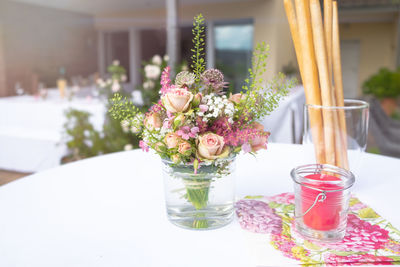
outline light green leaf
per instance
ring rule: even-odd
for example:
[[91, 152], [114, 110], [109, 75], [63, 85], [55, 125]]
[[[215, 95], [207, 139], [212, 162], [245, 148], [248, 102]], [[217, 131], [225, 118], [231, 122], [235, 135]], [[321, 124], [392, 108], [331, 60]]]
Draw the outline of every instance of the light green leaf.
[[264, 197], [261, 195], [257, 195], [255, 196], [245, 196], [245, 199], [259, 199]]
[[312, 250], [321, 250], [321, 247], [307, 240], [304, 240], [304, 246], [309, 249]]
[[360, 218], [379, 218], [380, 216], [373, 210], [371, 209], [373, 208], [365, 208], [360, 210], [359, 209], [358, 214]]

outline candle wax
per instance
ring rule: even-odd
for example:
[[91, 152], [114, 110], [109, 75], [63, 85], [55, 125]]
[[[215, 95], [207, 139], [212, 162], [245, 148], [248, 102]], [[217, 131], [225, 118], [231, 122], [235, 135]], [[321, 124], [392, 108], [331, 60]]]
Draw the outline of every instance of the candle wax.
[[[342, 190], [337, 192], [326, 192], [326, 199], [322, 202], [317, 202], [313, 208], [304, 215], [303, 220], [305, 225], [315, 230], [327, 231], [337, 228], [340, 222], [340, 214], [342, 210]], [[340, 181], [341, 179], [334, 176], [323, 174], [312, 174], [304, 177], [310, 180], [310, 183], [305, 183], [306, 185], [323, 190], [339, 190], [344, 188], [339, 185], [332, 183], [332, 181]], [[316, 197], [322, 192], [302, 186], [301, 191], [302, 215], [313, 205]]]

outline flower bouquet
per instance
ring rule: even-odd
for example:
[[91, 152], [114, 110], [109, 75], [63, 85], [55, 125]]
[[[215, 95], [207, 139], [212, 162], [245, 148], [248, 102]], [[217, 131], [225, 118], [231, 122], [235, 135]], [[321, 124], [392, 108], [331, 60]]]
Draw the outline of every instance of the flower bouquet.
[[228, 84], [224, 80], [224, 75], [217, 69], [205, 69], [204, 52], [204, 20], [201, 14], [194, 18], [193, 28], [192, 71], [183, 71], [177, 74], [173, 82], [170, 77], [170, 68], [166, 66], [161, 76], [160, 100], [151, 107], [147, 113], [143, 114], [129, 101], [118, 94], [113, 95], [110, 113], [117, 119], [126, 121], [133, 127], [141, 132], [140, 147], [145, 151], [152, 149], [162, 158], [164, 169], [164, 178], [168, 217], [173, 223], [188, 228], [200, 229], [220, 227], [230, 222], [233, 217], [234, 191], [233, 177], [235, 156], [242, 150], [246, 153], [254, 153], [261, 149], [266, 149], [269, 134], [257, 120], [267, 115], [277, 106], [280, 99], [287, 94], [287, 89], [292, 83], [284, 80], [282, 73], [266, 85], [261, 78], [266, 69], [266, 61], [269, 49], [265, 44], [257, 45], [253, 55], [252, 67], [249, 71], [249, 78], [244, 81], [243, 92], [229, 95], [224, 91]]

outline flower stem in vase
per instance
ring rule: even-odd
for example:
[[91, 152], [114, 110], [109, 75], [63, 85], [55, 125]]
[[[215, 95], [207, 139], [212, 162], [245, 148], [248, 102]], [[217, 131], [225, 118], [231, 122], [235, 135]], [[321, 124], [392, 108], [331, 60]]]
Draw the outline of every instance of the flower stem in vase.
[[193, 228], [208, 228], [208, 223], [207, 219], [203, 219], [206, 217], [206, 213], [201, 211], [202, 210], [207, 207], [211, 180], [199, 179], [185, 179], [184, 182], [186, 189], [186, 193], [185, 198], [191, 203], [195, 209], [199, 211], [195, 213], [193, 224]]

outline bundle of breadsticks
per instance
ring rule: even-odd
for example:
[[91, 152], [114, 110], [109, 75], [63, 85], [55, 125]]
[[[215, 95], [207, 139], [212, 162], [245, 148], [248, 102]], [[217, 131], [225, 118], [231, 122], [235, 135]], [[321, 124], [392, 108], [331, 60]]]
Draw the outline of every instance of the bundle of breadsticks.
[[[324, 0], [323, 17], [319, 0], [294, 0], [294, 6], [292, 0], [284, 0], [285, 8], [296, 53], [296, 55], [305, 91], [306, 100], [307, 104], [319, 106], [344, 106], [342, 76], [340, 53], [339, 26], [338, 21], [338, 9], [337, 2], [332, 0]], [[312, 136], [315, 147], [316, 157], [318, 163], [326, 163], [348, 169], [348, 165], [345, 116], [344, 111], [339, 109], [315, 108], [308, 108]]]

